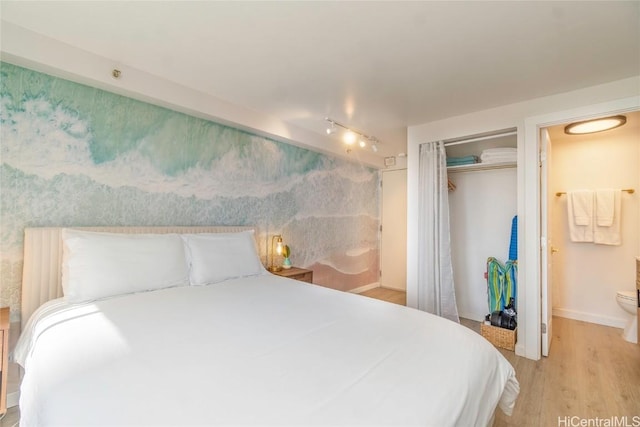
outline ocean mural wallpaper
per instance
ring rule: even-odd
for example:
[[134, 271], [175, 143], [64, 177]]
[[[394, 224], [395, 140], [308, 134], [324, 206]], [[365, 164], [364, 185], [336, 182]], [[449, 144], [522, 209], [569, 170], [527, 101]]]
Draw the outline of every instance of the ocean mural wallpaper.
[[24, 227], [36, 226], [177, 225], [253, 225], [258, 227], [261, 255], [264, 261], [268, 238], [275, 233], [281, 234], [291, 248], [293, 265], [313, 269], [315, 284], [342, 290], [349, 290], [378, 281], [379, 176], [376, 170], [347, 160], [322, 154], [118, 95], [5, 63], [0, 63], [0, 190], [1, 282], [0, 306], [12, 306], [12, 322], [19, 319]]

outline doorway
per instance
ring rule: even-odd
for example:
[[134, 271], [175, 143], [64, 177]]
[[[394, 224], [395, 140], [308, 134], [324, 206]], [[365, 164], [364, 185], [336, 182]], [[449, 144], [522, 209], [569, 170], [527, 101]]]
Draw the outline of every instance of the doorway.
[[[620, 198], [619, 225], [622, 238], [619, 244], [598, 244], [598, 237], [595, 242], [575, 242], [570, 238], [568, 214], [568, 191], [580, 189], [594, 190], [611, 188], [636, 191], [640, 184], [640, 111], [624, 113], [627, 121], [624, 126], [607, 131], [582, 135], [569, 135], [564, 132], [565, 124], [552, 126], [542, 130], [549, 135], [549, 152], [553, 152], [553, 157], [547, 157], [546, 162], [549, 170], [548, 195], [549, 206], [547, 220], [549, 237], [548, 248], [549, 266], [554, 265], [547, 272], [549, 294], [551, 298], [547, 303], [547, 309], [551, 315], [619, 328], [624, 328], [627, 318], [614, 299], [618, 290], [632, 291], [634, 287], [635, 261], [640, 245], [640, 203], [637, 197], [625, 191], [621, 192]], [[543, 356], [549, 354], [545, 350], [545, 339], [542, 343]]]
[[[554, 316], [621, 328], [625, 322], [624, 312], [617, 306], [615, 295], [618, 290], [633, 289], [635, 269], [635, 257], [640, 251], [640, 200], [622, 191], [620, 227], [624, 237], [620, 245], [606, 245], [589, 242], [575, 242], [570, 238], [567, 193], [579, 189], [593, 190], [610, 188], [639, 190], [640, 181], [640, 111], [622, 112], [627, 118], [627, 125], [609, 131], [584, 135], [566, 135], [563, 127], [576, 119], [541, 128], [539, 137], [540, 159], [540, 242], [541, 325], [540, 330], [542, 356], [549, 356], [553, 334], [552, 321]], [[621, 113], [618, 111], [605, 111], [592, 117], [601, 117]]]

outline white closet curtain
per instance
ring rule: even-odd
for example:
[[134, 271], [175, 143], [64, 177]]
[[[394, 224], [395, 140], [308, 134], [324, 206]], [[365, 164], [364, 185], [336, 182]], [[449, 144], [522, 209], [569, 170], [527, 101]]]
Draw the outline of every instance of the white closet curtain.
[[448, 182], [446, 166], [446, 154], [443, 141], [426, 143], [420, 146], [419, 172], [419, 242], [418, 251], [419, 259], [418, 282], [418, 309], [458, 322], [459, 318], [456, 304], [451, 257], [448, 192]]

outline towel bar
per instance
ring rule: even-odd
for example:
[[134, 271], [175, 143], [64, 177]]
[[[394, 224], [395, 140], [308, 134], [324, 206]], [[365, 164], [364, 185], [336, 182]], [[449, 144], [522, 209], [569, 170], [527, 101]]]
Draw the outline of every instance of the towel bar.
[[[636, 191], [633, 189], [623, 189], [620, 191], [626, 192], [630, 194], [632, 194]], [[566, 194], [566, 192], [557, 192], [555, 193], [556, 197], [558, 197], [562, 195]]]

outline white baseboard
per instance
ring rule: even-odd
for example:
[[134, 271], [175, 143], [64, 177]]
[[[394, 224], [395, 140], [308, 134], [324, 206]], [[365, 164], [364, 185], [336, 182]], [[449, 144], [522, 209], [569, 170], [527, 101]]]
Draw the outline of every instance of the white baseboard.
[[359, 287], [348, 291], [350, 293], [360, 293], [373, 289], [380, 287], [380, 283], [379, 282], [375, 282], [370, 284]]
[[626, 320], [622, 318], [617, 318], [595, 314], [560, 308], [553, 308], [552, 312], [554, 316], [583, 321], [591, 323], [620, 328], [624, 328], [626, 324]]
[[7, 397], [6, 404], [7, 408], [9, 408], [14, 407], [19, 405], [19, 400], [20, 392], [17, 391], [13, 392], [7, 393]]
[[391, 286], [384, 286], [380, 285], [381, 288], [388, 289], [401, 292], [406, 292], [406, 288], [395, 287]]
[[516, 342], [515, 349], [515, 353], [517, 356], [526, 357], [525, 349], [524, 344], [523, 344], [520, 342]]

